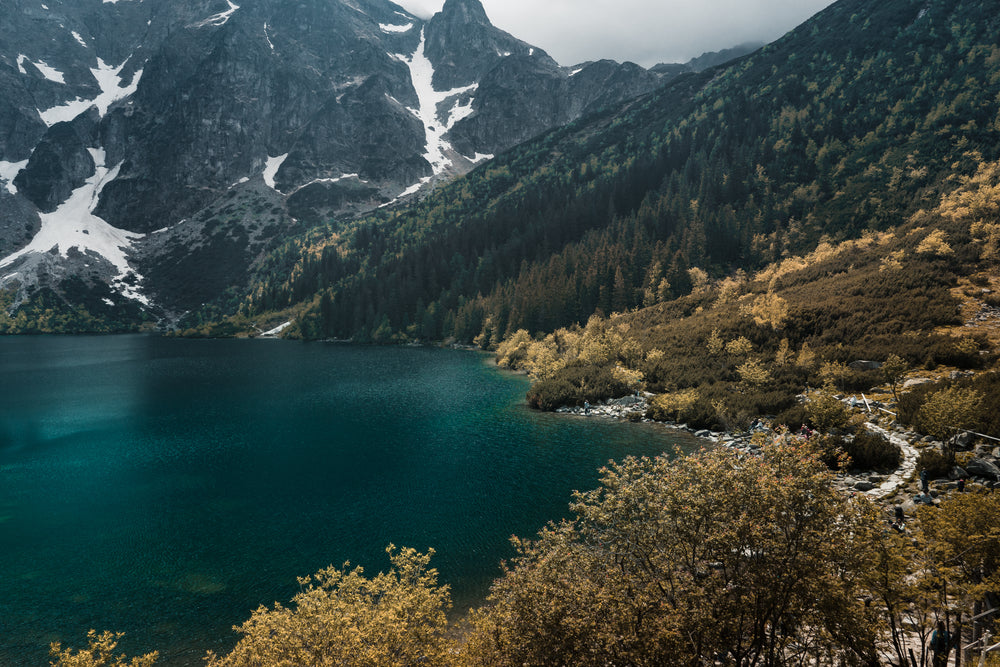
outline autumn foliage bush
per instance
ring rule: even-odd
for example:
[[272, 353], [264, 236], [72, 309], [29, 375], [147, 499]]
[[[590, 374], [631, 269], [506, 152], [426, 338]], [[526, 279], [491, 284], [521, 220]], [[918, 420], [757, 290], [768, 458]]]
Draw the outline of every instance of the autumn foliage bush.
[[540, 381], [529, 390], [527, 400], [532, 407], [543, 410], [552, 410], [565, 405], [582, 405], [585, 401], [593, 403], [614, 397], [620, 397], [631, 393], [632, 389], [622, 377], [615, 373], [611, 366], [578, 362], [566, 367], [555, 377]]
[[863, 470], [873, 470], [886, 471], [895, 470], [900, 464], [903, 456], [900, 447], [881, 434], [862, 429], [851, 438], [845, 441], [843, 447], [845, 452], [850, 458], [852, 468]]
[[862, 575], [867, 567], [865, 550], [850, 547], [860, 534], [879, 529], [865, 501], [850, 502], [831, 488], [827, 471], [809, 451], [789, 442], [766, 447], [763, 456], [749, 456], [722, 448], [683, 459], [629, 459], [604, 470], [600, 489], [575, 495], [573, 519], [546, 527], [535, 540], [514, 540], [519, 554], [492, 589], [488, 605], [476, 615], [467, 648], [472, 665], [692, 665], [721, 660], [733, 664], [780, 664], [789, 655], [812, 655], [822, 645], [844, 657], [846, 663], [875, 664], [877, 632], [873, 611], [863, 601]]

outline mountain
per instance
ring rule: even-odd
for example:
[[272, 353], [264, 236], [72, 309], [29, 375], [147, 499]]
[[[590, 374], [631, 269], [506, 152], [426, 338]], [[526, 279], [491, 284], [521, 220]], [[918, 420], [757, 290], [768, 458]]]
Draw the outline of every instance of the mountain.
[[[926, 231], [908, 222], [920, 212], [932, 210], [962, 182], [999, 158], [1000, 133], [995, 104], [1000, 88], [1000, 57], [993, 41], [1000, 21], [983, 0], [951, 2], [841, 0], [771, 45], [730, 64], [682, 75], [655, 92], [549, 132], [498, 157], [404, 211], [384, 212], [336, 229], [318, 228], [278, 249], [268, 259], [239, 313], [249, 320], [295, 316], [289, 335], [385, 340], [454, 338], [493, 346], [522, 328], [533, 334], [587, 321], [594, 312], [620, 312], [682, 298], [727, 277], [762, 270], [771, 263], [811, 253], [823, 242], [842, 242], [875, 233], [916, 234], [893, 252], [914, 253]], [[932, 224], [967, 253], [964, 272], [979, 270], [970, 229], [947, 231], [939, 219]], [[947, 287], [958, 269], [951, 267], [919, 278]], [[247, 325], [236, 318], [226, 326], [233, 332]], [[802, 342], [823, 332], [805, 327]], [[810, 311], [813, 321], [827, 321], [822, 313]]]
[[707, 52], [684, 63], [660, 63], [649, 69], [662, 77], [673, 78], [681, 74], [691, 72], [699, 72], [728, 63], [760, 49], [766, 45], [764, 43], [754, 42], [747, 42], [721, 51]]
[[492, 26], [479, 0], [450, 0], [427, 22], [384, 0], [244, 0], [52, 0], [44, 4], [0, 0], [0, 262], [0, 283], [9, 316], [24, 306], [35, 315], [52, 308], [62, 328], [128, 328], [143, 320], [167, 318], [240, 293], [256, 261], [285, 238], [332, 219], [345, 219], [412, 197], [539, 133], [657, 87], [662, 77], [634, 65], [606, 62], [563, 68], [543, 52]]

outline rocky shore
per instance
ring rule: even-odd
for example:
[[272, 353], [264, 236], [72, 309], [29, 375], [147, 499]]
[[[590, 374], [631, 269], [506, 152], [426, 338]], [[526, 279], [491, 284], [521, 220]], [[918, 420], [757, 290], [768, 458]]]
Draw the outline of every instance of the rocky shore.
[[[902, 462], [893, 472], [851, 471], [836, 473], [835, 485], [846, 493], [863, 493], [884, 504], [901, 506], [905, 514], [910, 514], [918, 504], [938, 505], [947, 494], [959, 491], [959, 480], [964, 480], [965, 492], [979, 488], [1000, 489], [1000, 444], [972, 434], [961, 434], [946, 444], [898, 425], [883, 403], [849, 396], [839, 398], [855, 412], [864, 414], [867, 420], [865, 425], [870, 431], [881, 434], [899, 447], [902, 453]], [[749, 432], [720, 432], [690, 428], [686, 425], [667, 422], [655, 422], [645, 416], [653, 394], [643, 393], [583, 406], [564, 406], [555, 411], [560, 414], [617, 419], [647, 423], [661, 423], [666, 427], [685, 431], [708, 442], [752, 453], [760, 452], [753, 440], [754, 431], [771, 432], [770, 427], [760, 420]], [[944, 453], [946, 445], [957, 450], [964, 465], [956, 465], [945, 479], [928, 480], [928, 494], [922, 492], [917, 463], [921, 452], [929, 447]]]

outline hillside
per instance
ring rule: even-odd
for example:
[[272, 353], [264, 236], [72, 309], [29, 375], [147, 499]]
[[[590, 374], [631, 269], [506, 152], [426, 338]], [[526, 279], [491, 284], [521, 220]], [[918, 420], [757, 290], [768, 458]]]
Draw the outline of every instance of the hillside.
[[[250, 322], [295, 314], [291, 335], [380, 341], [450, 338], [491, 347], [521, 328], [534, 334], [585, 321], [596, 311], [610, 313], [672, 301], [698, 290], [700, 277], [713, 282], [742, 271], [753, 272], [792, 254], [811, 253], [822, 240], [837, 242], [899, 228], [921, 209], [932, 209], [963, 179], [997, 158], [999, 124], [995, 102], [1000, 86], [1000, 53], [995, 44], [998, 18], [982, 2], [842, 1], [762, 50], [722, 68], [683, 75], [660, 90], [617, 110], [584, 119], [523, 145], [434, 192], [418, 205], [345, 224], [323, 226], [273, 252], [235, 318], [213, 331], [235, 333]], [[189, 320], [192, 328], [219, 316], [215, 311]]]

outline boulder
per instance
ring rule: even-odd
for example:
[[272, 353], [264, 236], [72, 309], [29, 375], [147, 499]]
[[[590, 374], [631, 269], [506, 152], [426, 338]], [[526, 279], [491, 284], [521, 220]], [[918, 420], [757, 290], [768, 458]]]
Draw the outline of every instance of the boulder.
[[622, 407], [632, 407], [642, 403], [642, 399], [633, 395], [627, 396], [609, 401], [609, 404]]
[[882, 364], [881, 362], [865, 360], [857, 360], [852, 362], [848, 365], [851, 370], [858, 371], [864, 371], [877, 370], [881, 368]]
[[963, 467], [955, 466], [948, 472], [948, 479], [953, 481], [961, 479], [968, 479], [970, 476], [969, 472], [962, 468]]
[[992, 481], [1000, 481], [1000, 467], [991, 462], [981, 458], [974, 458], [966, 464], [965, 468], [971, 476], [982, 477]]
[[863, 492], [871, 491], [875, 488], [875, 484], [869, 481], [858, 481], [853, 487], [857, 490]]
[[902, 387], [905, 390], [921, 385], [926, 384], [933, 382], [933, 380], [926, 378], [912, 378], [905, 381]]
[[953, 448], [960, 451], [966, 451], [972, 448], [975, 438], [973, 434], [966, 432], [957, 434], [948, 440], [948, 444]]

